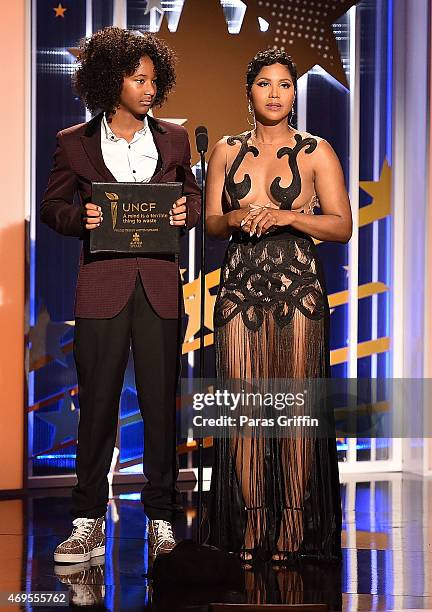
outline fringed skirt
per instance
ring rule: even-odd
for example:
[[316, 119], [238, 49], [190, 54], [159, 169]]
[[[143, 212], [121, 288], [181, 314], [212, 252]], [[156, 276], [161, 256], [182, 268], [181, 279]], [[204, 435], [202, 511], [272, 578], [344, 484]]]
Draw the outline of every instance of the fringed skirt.
[[[226, 252], [214, 317], [217, 378], [219, 382], [233, 380], [260, 382], [270, 379], [297, 379], [326, 378], [329, 374], [328, 328], [329, 313], [327, 299], [312, 239], [302, 234], [288, 231], [279, 231], [259, 239], [242, 234], [234, 236]], [[273, 438], [257, 432], [252, 436], [234, 436], [214, 440], [214, 459], [209, 504], [210, 543], [233, 552], [250, 549], [269, 557], [280, 550], [286, 559], [310, 558], [340, 560], [341, 513], [337, 458], [335, 438], [306, 436]]]

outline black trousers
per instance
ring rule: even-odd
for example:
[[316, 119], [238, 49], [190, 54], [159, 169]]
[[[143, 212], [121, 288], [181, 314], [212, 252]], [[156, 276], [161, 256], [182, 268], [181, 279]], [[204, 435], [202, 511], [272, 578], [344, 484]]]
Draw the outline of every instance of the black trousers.
[[124, 309], [112, 319], [76, 319], [75, 329], [74, 350], [79, 390], [80, 413], [76, 467], [78, 482], [72, 493], [72, 516], [77, 517], [96, 518], [105, 515], [108, 499], [108, 475], [117, 434], [119, 402], [130, 349], [133, 351], [136, 385], [140, 410], [144, 423], [144, 444], [143, 465], [147, 482], [142, 490], [141, 497], [148, 518], [172, 521], [176, 512], [181, 511], [180, 496], [176, 486], [178, 471], [175, 428], [175, 403], [180, 361], [180, 321], [176, 319], [162, 319], [153, 310], [147, 298], [138, 275], [135, 289]]

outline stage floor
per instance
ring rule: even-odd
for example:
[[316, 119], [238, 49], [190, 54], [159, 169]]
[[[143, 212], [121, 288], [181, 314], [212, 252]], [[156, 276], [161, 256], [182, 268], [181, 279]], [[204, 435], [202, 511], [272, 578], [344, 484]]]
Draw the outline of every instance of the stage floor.
[[[340, 570], [318, 566], [291, 568], [262, 567], [258, 570], [245, 570], [244, 588], [240, 591], [227, 593], [220, 589], [206, 592], [206, 586], [182, 589], [178, 592], [152, 593], [151, 583], [146, 576], [149, 571], [145, 533], [145, 519], [140, 502], [137, 484], [115, 489], [107, 517], [107, 555], [91, 563], [70, 566], [55, 566], [52, 555], [55, 545], [68, 536], [71, 528], [69, 489], [38, 489], [16, 499], [0, 499], [0, 592], [33, 591], [69, 591], [71, 607], [83, 606], [109, 610], [129, 610], [160, 609], [172, 611], [183, 609], [206, 611], [208, 602], [223, 601], [276, 604], [325, 603], [333, 610], [432, 610], [432, 480], [405, 474], [345, 476], [341, 488], [344, 512], [343, 549], [343, 563]], [[176, 525], [178, 538], [194, 538], [196, 528], [196, 494], [193, 483], [181, 483], [185, 514]], [[4, 608], [0, 609], [19, 609], [18, 605]]]

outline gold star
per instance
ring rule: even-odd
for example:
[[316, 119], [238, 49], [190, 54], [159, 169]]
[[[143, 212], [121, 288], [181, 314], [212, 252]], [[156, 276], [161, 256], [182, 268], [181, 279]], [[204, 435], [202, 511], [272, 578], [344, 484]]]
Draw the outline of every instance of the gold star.
[[58, 6], [53, 8], [53, 9], [55, 12], [55, 18], [60, 17], [64, 18], [64, 14], [67, 9], [67, 8], [64, 7], [63, 8], [61, 3], [59, 3]]
[[372, 203], [359, 209], [359, 226], [363, 226], [379, 219], [381, 219], [391, 214], [391, 195], [392, 175], [391, 168], [385, 158], [384, 160], [379, 180], [377, 181], [360, 181], [360, 187], [373, 198]]
[[[200, 304], [201, 300], [200, 289], [200, 282], [201, 274], [196, 279], [189, 283], [183, 284], [183, 291], [185, 307], [185, 311], [189, 318], [187, 329], [185, 333], [185, 340], [186, 344], [195, 335], [200, 331]], [[207, 274], [206, 273], [205, 292], [205, 315], [204, 326], [213, 332], [213, 313], [216, 296], [210, 293], [210, 289], [218, 285], [220, 276], [220, 271], [219, 269]]]

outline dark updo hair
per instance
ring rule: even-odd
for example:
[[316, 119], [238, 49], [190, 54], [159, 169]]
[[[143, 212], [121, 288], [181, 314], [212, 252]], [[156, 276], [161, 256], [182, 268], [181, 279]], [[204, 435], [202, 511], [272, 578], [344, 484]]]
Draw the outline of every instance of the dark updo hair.
[[87, 107], [93, 113], [101, 109], [108, 114], [113, 112], [119, 101], [124, 77], [132, 75], [138, 67], [142, 57], [147, 56], [152, 60], [155, 69], [157, 90], [154, 105], [160, 106], [166, 99], [169, 92], [176, 83], [175, 64], [176, 58], [172, 50], [162, 41], [152, 34], [136, 32], [116, 27], [107, 27], [95, 33], [90, 38], [81, 40], [77, 61], [81, 63], [74, 76], [74, 83], [76, 91]]
[[295, 92], [297, 88], [297, 69], [296, 65], [290, 56], [286, 52], [279, 49], [269, 49], [257, 53], [248, 65], [246, 76], [246, 86], [248, 97], [250, 94], [252, 86], [256, 78], [263, 67], [272, 65], [278, 63], [287, 66], [292, 78]]

